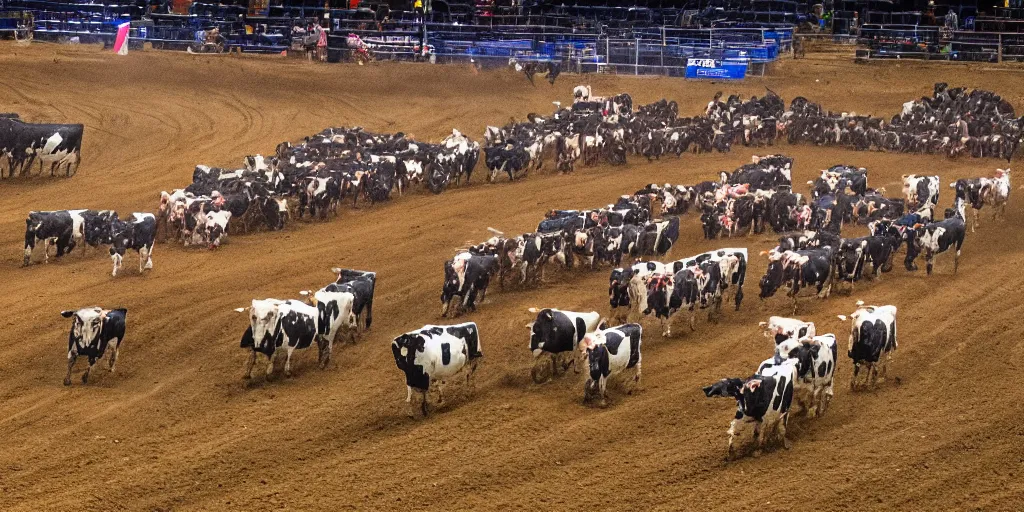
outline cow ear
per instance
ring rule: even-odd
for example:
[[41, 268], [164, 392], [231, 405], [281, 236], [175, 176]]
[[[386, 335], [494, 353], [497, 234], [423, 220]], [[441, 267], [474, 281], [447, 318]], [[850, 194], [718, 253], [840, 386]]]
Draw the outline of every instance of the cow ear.
[[527, 324], [526, 323], [526, 327], [530, 330], [532, 331], [533, 327], [535, 324], [535, 322], [531, 322]]
[[126, 309], [128, 308], [119, 308], [112, 310], [115, 311], [119, 312], [123, 315], [126, 315], [128, 310]]
[[711, 386], [706, 386], [702, 388], [704, 393], [705, 393], [706, 397], [712, 397], [713, 395], [713, 385]]
[[65, 310], [60, 313], [62, 317], [67, 318], [69, 318], [75, 314], [75, 311], [71, 310]]

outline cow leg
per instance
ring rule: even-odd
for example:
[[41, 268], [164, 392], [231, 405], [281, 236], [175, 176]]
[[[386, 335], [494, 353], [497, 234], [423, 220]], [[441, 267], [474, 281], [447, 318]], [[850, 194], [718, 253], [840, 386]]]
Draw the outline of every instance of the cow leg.
[[82, 384], [88, 384], [88, 379], [92, 369], [98, 360], [94, 357], [89, 357], [89, 364], [87, 368], [82, 377]]
[[268, 361], [266, 371], [266, 378], [269, 380], [273, 374], [274, 370], [275, 362], [275, 356], [279, 353], [275, 351], [275, 352], [268, 356]]
[[954, 254], [954, 274], [956, 274], [958, 270], [959, 261], [960, 253], [961, 252], [958, 248]]
[[284, 369], [285, 377], [291, 377], [290, 365], [290, 361], [294, 352], [294, 348], [288, 347], [286, 354], [286, 360]]
[[671, 317], [667, 316], [661, 319], [663, 333], [662, 335], [667, 338], [671, 336]]
[[789, 450], [791, 446], [790, 442], [786, 436], [786, 428], [788, 421], [788, 412], [780, 420], [777, 426], [778, 431], [778, 435], [781, 436], [784, 449]]
[[635, 367], [634, 383], [631, 389], [627, 391], [627, 394], [632, 395], [636, 391], [640, 391], [641, 379], [641, 361], [638, 361]]
[[243, 377], [245, 380], [251, 379], [251, 374], [257, 358], [257, 353], [254, 349], [250, 354], [246, 367], [246, 371]]
[[733, 420], [730, 425], [730, 427], [727, 432], [729, 436], [728, 443], [728, 449], [727, 460], [731, 460], [735, 458], [736, 453], [734, 444], [736, 436], [736, 425], [738, 420]]
[[855, 362], [853, 369], [853, 373], [851, 377], [850, 384], [850, 390], [855, 391], [857, 387], [857, 380], [860, 369], [860, 364]]
[[926, 255], [926, 269], [927, 275], [931, 275], [933, 270], [934, 254], [929, 250]]
[[[976, 226], [978, 225], [979, 217], [979, 210], [974, 208], [973, 213], [973, 221], [971, 227], [971, 232], [974, 233], [976, 232]], [[993, 217], [993, 221], [995, 218], [995, 210], [994, 208]]]
[[607, 382], [608, 378], [602, 375], [599, 380], [599, 389], [601, 399], [600, 404], [602, 408], [607, 406], [606, 390], [607, 386]]
[[691, 330], [691, 332], [695, 331], [696, 309], [691, 307], [689, 321], [689, 326]]
[[65, 386], [71, 386], [71, 375], [73, 367], [77, 358], [77, 353], [73, 352], [69, 352], [68, 357], [68, 363], [66, 376], [63, 382]]
[[44, 245], [44, 264], [49, 262], [48, 261], [49, 254], [49, 248], [51, 244], [51, 240], [50, 238], [46, 238], [45, 237], [43, 247]]
[[112, 347], [108, 346], [108, 350], [110, 350], [111, 354], [109, 358], [109, 372], [114, 372], [117, 358], [118, 354], [119, 347], [121, 340], [116, 340]]

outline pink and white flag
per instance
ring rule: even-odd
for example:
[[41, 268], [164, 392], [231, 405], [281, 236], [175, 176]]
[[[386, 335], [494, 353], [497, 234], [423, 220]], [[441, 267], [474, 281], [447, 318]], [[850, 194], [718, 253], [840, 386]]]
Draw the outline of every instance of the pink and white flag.
[[127, 55], [128, 51], [128, 39], [130, 24], [128, 21], [119, 25], [117, 32], [113, 49], [116, 54], [121, 55]]

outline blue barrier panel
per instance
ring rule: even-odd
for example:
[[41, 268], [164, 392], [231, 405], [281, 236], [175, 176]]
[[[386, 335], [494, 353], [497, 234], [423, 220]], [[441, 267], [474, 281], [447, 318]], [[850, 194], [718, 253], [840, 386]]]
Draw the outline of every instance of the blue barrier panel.
[[692, 58], [687, 60], [687, 64], [685, 78], [690, 79], [708, 79], [731, 80], [740, 80], [744, 78], [747, 70], [748, 64], [747, 60], [725, 60]]

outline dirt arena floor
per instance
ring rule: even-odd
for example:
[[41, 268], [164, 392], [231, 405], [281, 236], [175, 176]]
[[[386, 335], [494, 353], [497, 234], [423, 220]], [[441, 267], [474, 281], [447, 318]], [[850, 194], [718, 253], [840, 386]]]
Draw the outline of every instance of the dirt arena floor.
[[[928, 172], [942, 175], [942, 208], [953, 201], [948, 182], [955, 177], [989, 175], [1006, 162], [872, 153], [789, 145], [628, 165], [582, 169], [569, 177], [541, 171], [516, 184], [474, 184], [436, 196], [422, 191], [374, 208], [344, 209], [338, 219], [325, 223], [294, 222], [283, 232], [236, 236], [216, 252], [158, 244], [152, 272], [140, 277], [130, 256], [124, 274], [112, 280], [109, 257], [99, 251], [20, 269], [25, 215], [29, 210], [84, 208], [155, 211], [160, 191], [187, 185], [195, 164], [238, 166], [242, 158], [330, 126], [355, 125], [437, 141], [454, 127], [479, 138], [485, 125], [551, 109], [551, 100], [569, 101], [573, 85], [589, 82], [598, 94], [628, 91], [637, 103], [674, 98], [687, 116], [699, 112], [716, 90], [760, 96], [768, 86], [788, 100], [799, 94], [835, 109], [891, 116], [903, 102], [930, 93], [934, 81], [995, 90], [1024, 110], [1023, 69], [912, 63], [858, 64], [832, 56], [780, 62], [768, 76], [734, 84], [694, 83], [676, 79], [563, 75], [556, 86], [531, 85], [512, 72], [423, 65], [322, 66], [276, 58], [191, 57], [181, 53], [137, 52], [119, 58], [94, 47], [18, 46], [0, 46], [0, 111], [14, 111], [35, 122], [85, 122], [84, 162], [74, 179], [0, 180], [0, 432], [0, 509], [7, 510], [831, 510], [1024, 510], [1024, 428], [1019, 417], [1024, 386], [1022, 204], [1014, 189], [1006, 221], [988, 221], [967, 238], [958, 275], [948, 254], [939, 257], [935, 276], [896, 270], [848, 295], [803, 302], [801, 316], [838, 335], [844, 353], [849, 326], [835, 317], [852, 311], [856, 300], [899, 307], [900, 346], [888, 380], [872, 392], [849, 393], [850, 361], [841, 355], [834, 401], [825, 418], [791, 420], [792, 448], [725, 463], [727, 429], [736, 405], [730, 400], [705, 398], [699, 388], [726, 376], [747, 376], [774, 350], [756, 322], [791, 311], [785, 297], [759, 302], [756, 285], [767, 264], [757, 257], [748, 270], [747, 299], [740, 312], [726, 311], [718, 326], [699, 321], [697, 331], [664, 340], [653, 322], [644, 336], [644, 389], [631, 397], [613, 384], [609, 408], [582, 405], [582, 377], [570, 374], [539, 386], [530, 382], [529, 306], [607, 311], [607, 272], [549, 273], [546, 287], [491, 293], [478, 312], [458, 319], [480, 324], [483, 354], [475, 395], [450, 385], [449, 400], [426, 419], [408, 419], [404, 382], [388, 347], [393, 336], [438, 321], [442, 262], [467, 242], [484, 240], [488, 225], [514, 234], [532, 230], [546, 209], [600, 207], [650, 182], [694, 183], [747, 162], [753, 153], [779, 152], [796, 158], [794, 183], [803, 183], [823, 168], [842, 163], [868, 167], [871, 185], [898, 194], [901, 174]], [[298, 353], [294, 378], [244, 383], [246, 352], [237, 347], [247, 319], [231, 310], [263, 297], [289, 298], [330, 281], [334, 265], [375, 270], [379, 277], [373, 328], [357, 345], [337, 346], [331, 369], [317, 370], [312, 352]], [[128, 333], [115, 374], [97, 370], [90, 385], [80, 385], [81, 360], [69, 388], [62, 386], [69, 323], [59, 310], [96, 305], [128, 307]], [[775, 245], [771, 236], [705, 242], [694, 215], [686, 217], [672, 259], [722, 246], [745, 245], [755, 253]]]

